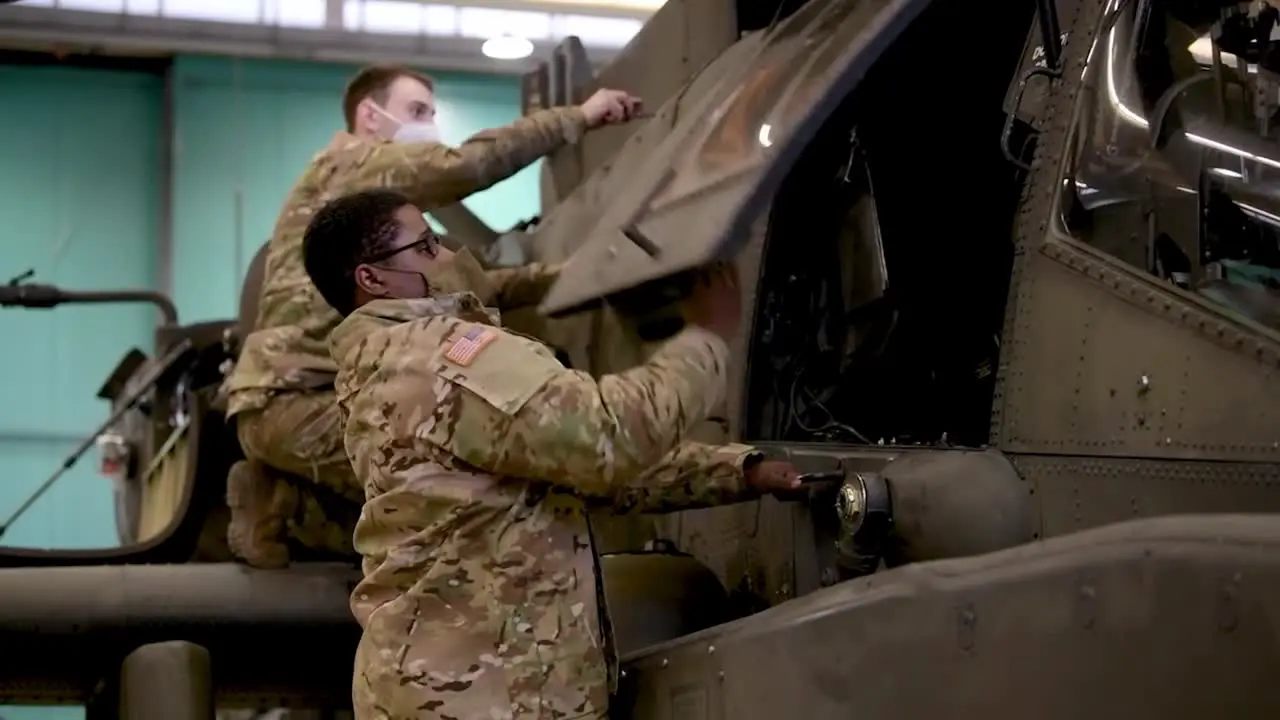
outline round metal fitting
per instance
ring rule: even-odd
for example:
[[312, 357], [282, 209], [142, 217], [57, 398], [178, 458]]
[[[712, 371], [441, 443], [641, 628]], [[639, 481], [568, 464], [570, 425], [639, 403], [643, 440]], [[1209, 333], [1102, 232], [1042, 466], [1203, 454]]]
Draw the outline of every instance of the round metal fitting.
[[840, 489], [836, 499], [836, 512], [844, 532], [850, 535], [857, 532], [861, 525], [866, 513], [866, 490], [864, 482], [860, 476], [855, 475], [851, 480], [847, 481]]

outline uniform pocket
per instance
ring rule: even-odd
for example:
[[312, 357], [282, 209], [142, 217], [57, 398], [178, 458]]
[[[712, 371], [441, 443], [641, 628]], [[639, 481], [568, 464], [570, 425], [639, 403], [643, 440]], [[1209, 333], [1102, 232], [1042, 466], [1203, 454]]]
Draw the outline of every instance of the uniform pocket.
[[597, 611], [593, 552], [586, 535], [581, 503], [573, 497], [552, 494], [515, 506], [509, 519], [510, 528], [494, 548], [493, 579], [487, 595], [493, 615], [502, 619], [499, 653], [507, 679], [507, 689], [515, 718], [602, 718], [608, 703], [607, 669], [595, 629]]
[[607, 708], [607, 674], [603, 656], [591, 631], [588, 604], [573, 601], [570, 593], [558, 593], [553, 596], [542, 595], [543, 600], [526, 602], [508, 610], [502, 636], [504, 667], [507, 674], [507, 688], [515, 717], [543, 717], [570, 718], [603, 716]]

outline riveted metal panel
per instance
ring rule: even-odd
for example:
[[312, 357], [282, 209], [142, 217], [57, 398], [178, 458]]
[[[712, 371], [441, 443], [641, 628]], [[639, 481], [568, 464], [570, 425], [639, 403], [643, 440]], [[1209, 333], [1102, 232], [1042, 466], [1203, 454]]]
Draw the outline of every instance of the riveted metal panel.
[[1002, 448], [1010, 452], [1059, 452], [1091, 455], [1263, 461], [1280, 459], [1280, 429], [1276, 423], [1280, 392], [1276, 370], [1280, 363], [1280, 348], [1272, 333], [1148, 277], [1131, 272], [1119, 262], [1053, 240], [1026, 261], [1019, 323], [1014, 340], [1006, 345]]
[[1013, 463], [1039, 502], [1042, 537], [1052, 537], [1134, 518], [1191, 513], [1280, 512], [1280, 464], [1169, 461], [1116, 458], [1090, 458], [1059, 456], [1023, 456], [1012, 457]]
[[725, 720], [725, 690], [723, 666], [724, 653], [718, 653], [714, 641], [693, 641], [683, 643], [671, 652], [657, 652], [636, 662], [625, 670], [628, 675], [624, 680], [632, 684], [638, 692], [633, 718], [662, 718], [666, 720]]
[[1053, 216], [1054, 201], [1058, 192], [1067, 141], [1075, 116], [1074, 111], [1082, 85], [1080, 79], [1101, 20], [1105, 0], [1081, 0], [1062, 4], [1059, 8], [1060, 25], [1065, 35], [1062, 59], [1063, 73], [1043, 95], [1045, 101], [1031, 106], [1036, 109], [1037, 118], [1026, 118], [1042, 129], [1042, 134], [1035, 146], [1032, 167], [1014, 228], [1014, 260], [1011, 267], [1010, 286], [1002, 335], [1002, 353], [992, 405], [991, 438], [996, 445], [1004, 442], [1005, 387], [1025, 369], [1013, 366], [1009, 359], [1020, 340], [1020, 331], [1036, 319], [1023, 310], [1022, 305], [1030, 289], [1026, 269], [1030, 259], [1028, 252], [1043, 241]]

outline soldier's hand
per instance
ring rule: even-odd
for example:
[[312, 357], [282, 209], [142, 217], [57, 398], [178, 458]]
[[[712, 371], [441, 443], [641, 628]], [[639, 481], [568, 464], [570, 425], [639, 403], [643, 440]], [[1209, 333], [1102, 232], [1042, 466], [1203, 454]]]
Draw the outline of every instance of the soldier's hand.
[[607, 123], [617, 123], [626, 122], [642, 109], [642, 100], [623, 91], [608, 89], [600, 89], [580, 106], [586, 118], [588, 127], [595, 128]]
[[779, 461], [763, 460], [747, 468], [744, 473], [747, 485], [752, 488], [762, 493], [782, 493], [793, 492], [801, 488], [800, 474], [789, 462]]
[[682, 315], [687, 323], [704, 328], [716, 334], [728, 342], [732, 342], [741, 324], [742, 302], [735, 266], [728, 264], [717, 264], [701, 272], [694, 285], [693, 291], [683, 302]]

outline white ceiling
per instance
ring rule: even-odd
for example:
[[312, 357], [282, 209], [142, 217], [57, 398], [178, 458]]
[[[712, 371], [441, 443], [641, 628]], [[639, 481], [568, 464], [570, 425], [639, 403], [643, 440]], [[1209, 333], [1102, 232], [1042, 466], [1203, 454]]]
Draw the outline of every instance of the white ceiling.
[[[16, 4], [0, 6], [0, 47], [48, 47], [72, 51], [96, 50], [113, 54], [187, 52], [354, 62], [397, 61], [435, 70], [461, 70], [508, 74], [524, 73], [568, 35], [579, 36], [593, 61], [606, 62], [629, 41], [663, 0], [463, 0], [447, 3], [412, 0], [19, 0]], [[507, 34], [527, 38], [535, 45], [534, 57], [519, 61], [494, 61], [479, 51], [485, 38]]]

